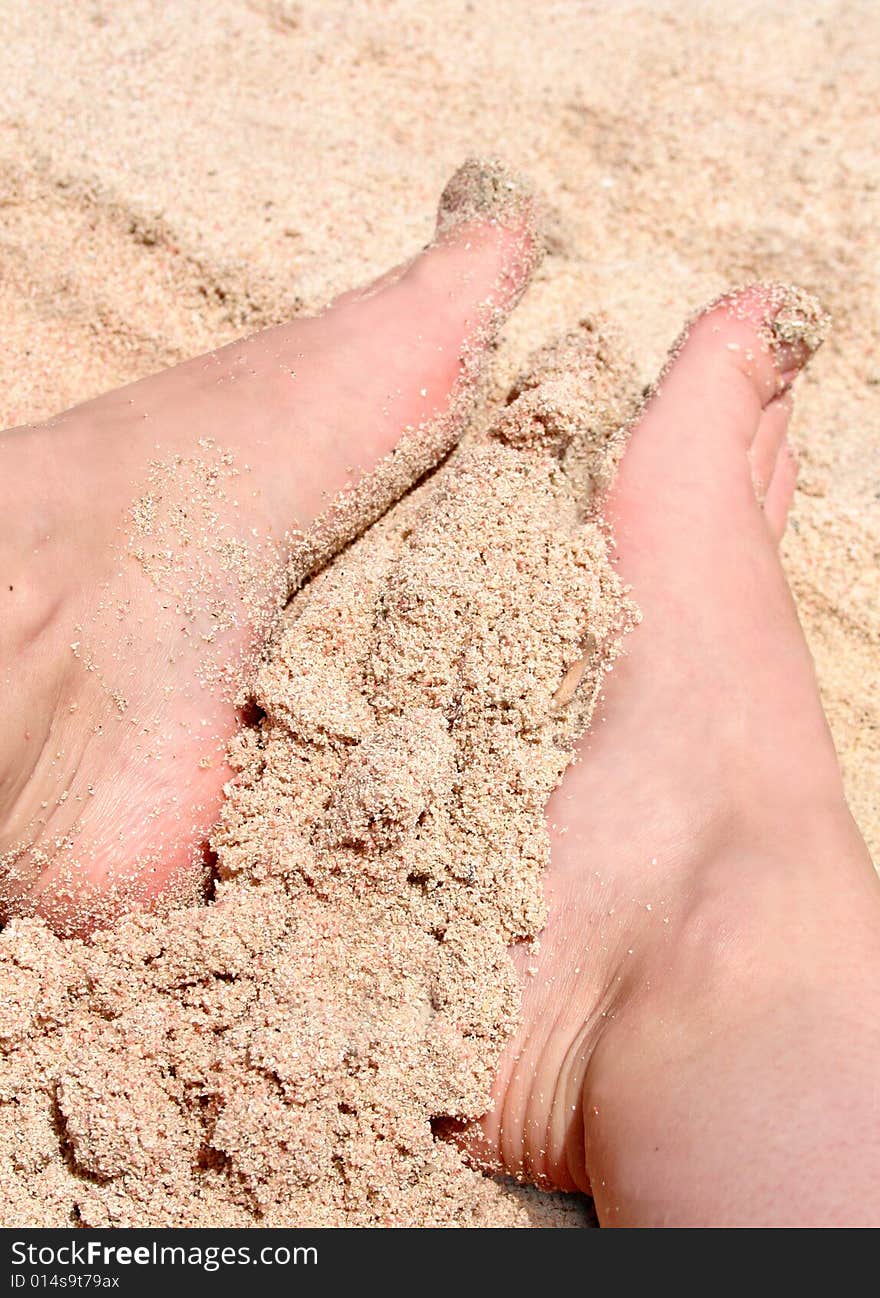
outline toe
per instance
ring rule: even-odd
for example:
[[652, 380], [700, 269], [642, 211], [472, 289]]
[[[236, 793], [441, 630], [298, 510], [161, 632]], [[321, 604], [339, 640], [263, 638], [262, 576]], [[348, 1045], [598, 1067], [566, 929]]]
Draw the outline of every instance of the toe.
[[[338, 365], [356, 379], [361, 410], [364, 398], [374, 401], [378, 417], [375, 450], [390, 450], [404, 427], [423, 424], [446, 410], [451, 394], [476, 377], [484, 352], [523, 290], [533, 263], [535, 242], [528, 212], [522, 213], [510, 224], [479, 217], [441, 231], [434, 242], [409, 264], [383, 277], [379, 284], [341, 298], [321, 319], [333, 336]], [[345, 408], [348, 393], [337, 388], [337, 404]]]
[[273, 513], [289, 527], [318, 530], [310, 541], [314, 557], [347, 542], [442, 457], [457, 440], [472, 409], [489, 346], [525, 287], [539, 252], [534, 202], [526, 187], [497, 164], [468, 163], [443, 191], [435, 239], [420, 255], [363, 290], [344, 295], [315, 320], [299, 321], [260, 337], [259, 350], [265, 364], [253, 364], [252, 375], [272, 370], [271, 399], [276, 414], [267, 444], [272, 462], [266, 475]]
[[747, 449], [754, 440], [762, 414], [788, 387], [821, 341], [828, 319], [818, 302], [803, 291], [779, 284], [757, 284], [727, 295], [695, 318], [681, 336], [644, 412], [649, 421], [659, 406], [665, 422], [673, 415], [678, 439], [697, 444], [711, 420], [712, 436]]
[[369, 374], [379, 373], [382, 384], [396, 400], [395, 419], [407, 424], [421, 421], [446, 405], [451, 389], [475, 368], [483, 351], [522, 294], [539, 254], [535, 202], [527, 185], [497, 162], [471, 160], [454, 174], [441, 195], [434, 241], [415, 258], [381, 278], [377, 283], [334, 304], [329, 314], [351, 341], [351, 362]]
[[797, 457], [789, 442], [784, 442], [778, 453], [764, 502], [764, 512], [771, 533], [778, 544], [784, 533], [790, 508], [793, 500], [797, 475]]
[[761, 413], [754, 438], [748, 453], [755, 490], [759, 501], [764, 501], [775, 469], [778, 456], [784, 444], [793, 406], [791, 394], [787, 392], [781, 396], [772, 400]]
[[[625, 524], [648, 511], [660, 511], [702, 534], [712, 518], [728, 513], [735, 494], [744, 510], [754, 514], [755, 489], [748, 454], [751, 449], [759, 486], [770, 483], [774, 451], [783, 439], [787, 404], [782, 399], [797, 373], [819, 344], [828, 319], [817, 302], [802, 291], [783, 286], [759, 284], [726, 296], [697, 317], [685, 330], [635, 426], [609, 502], [609, 515]], [[639, 525], [635, 530], [645, 537], [652, 530]]]
[[[793, 461], [780, 450], [768, 478], [765, 506], [758, 504], [749, 451], [758, 462], [758, 476], [766, 474], [777, 442], [784, 433], [786, 402], [779, 400], [811, 349], [797, 344], [793, 302], [803, 304], [802, 295], [775, 293], [760, 285], [720, 301], [692, 323], [633, 430], [605, 508], [615, 539], [618, 569], [642, 612], [642, 627], [628, 640], [628, 653], [615, 668], [615, 683], [637, 681], [642, 699], [642, 711], [622, 709], [618, 735], [637, 747], [645, 715], [667, 716], [672, 695], [685, 712], [695, 697], [737, 697], [739, 662], [725, 653], [725, 645], [751, 643], [764, 625], [767, 608], [791, 608], [783, 576], [767, 534], [780, 537], [793, 486]], [[800, 333], [817, 343], [807, 324], [815, 317], [802, 311]], [[781, 315], [779, 337], [772, 329]]]

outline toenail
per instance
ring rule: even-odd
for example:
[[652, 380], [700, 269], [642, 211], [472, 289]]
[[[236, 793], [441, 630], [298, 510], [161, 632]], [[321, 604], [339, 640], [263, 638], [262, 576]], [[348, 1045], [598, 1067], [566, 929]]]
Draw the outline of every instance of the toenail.
[[794, 379], [825, 339], [831, 324], [830, 315], [817, 298], [806, 290], [796, 286], [776, 284], [770, 286], [770, 303], [772, 315], [767, 324], [765, 336], [774, 356], [783, 391]]

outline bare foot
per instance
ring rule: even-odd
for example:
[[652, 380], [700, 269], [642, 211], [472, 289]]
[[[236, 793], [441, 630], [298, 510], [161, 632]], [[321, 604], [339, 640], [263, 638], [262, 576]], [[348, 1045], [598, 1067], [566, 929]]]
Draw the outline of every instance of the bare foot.
[[0, 692], [4, 722], [0, 739], [0, 903], [6, 914], [42, 913], [62, 932], [81, 932], [160, 892], [192, 896], [194, 869], [230, 774], [224, 757], [247, 664], [260, 650], [293, 581], [364, 526], [448, 450], [461, 429], [483, 352], [525, 285], [535, 252], [529, 199], [499, 167], [466, 164], [443, 193], [437, 239], [418, 257], [363, 291], [345, 296], [319, 317], [294, 321], [75, 408], [42, 426], [18, 428], [0, 436]]
[[[613, 1219], [626, 1196], [595, 1175], [613, 1159], [618, 1170], [654, 1092], [676, 1085], [676, 1076], [646, 1076], [646, 1060], [662, 1056], [682, 1024], [699, 1023], [698, 989], [730, 975], [747, 1000], [750, 974], [772, 960], [758, 916], [768, 916], [795, 955], [797, 932], [824, 920], [812, 892], [819, 870], [839, 870], [832, 895], [871, 893], [876, 884], [846, 807], [834, 749], [821, 706], [810, 658], [777, 553], [795, 483], [795, 461], [786, 440], [792, 378], [807, 356], [806, 346], [768, 346], [782, 294], [758, 286], [735, 295], [697, 319], [634, 429], [605, 512], [616, 537], [618, 566], [644, 616], [610, 675], [578, 760], [551, 800], [552, 866], [546, 883], [550, 915], [538, 952], [516, 951], [524, 987], [524, 1022], [499, 1067], [495, 1108], [468, 1140], [485, 1163], [546, 1187], [593, 1190], [601, 1220]], [[829, 923], [824, 977], [853, 937], [853, 927]], [[650, 1179], [642, 1159], [631, 1178], [647, 1195]], [[668, 987], [691, 997], [682, 1010]], [[824, 864], [805, 863], [805, 844]]]

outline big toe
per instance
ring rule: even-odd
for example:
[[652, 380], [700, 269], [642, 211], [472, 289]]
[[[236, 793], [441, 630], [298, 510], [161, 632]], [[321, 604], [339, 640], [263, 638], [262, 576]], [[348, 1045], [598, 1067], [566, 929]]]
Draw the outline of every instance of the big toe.
[[[705, 766], [711, 751], [731, 756], [718, 734], [730, 739], [738, 762], [744, 733], [755, 750], [767, 745], [780, 709], [803, 716], [803, 743], [828, 749], [822, 714], [809, 704], [815, 693], [812, 666], [776, 548], [794, 483], [794, 466], [785, 441], [786, 406], [782, 401], [797, 373], [820, 342], [828, 319], [815, 301], [803, 292], [774, 285], [758, 285], [726, 297], [699, 316], [687, 329], [634, 427], [606, 505], [620, 576], [629, 585], [642, 616], [604, 694], [617, 752], [632, 753], [649, 742], [668, 768], [675, 790], [688, 786], [697, 760]], [[603, 747], [601, 727], [587, 742], [595, 752]], [[757, 481], [756, 460], [767, 488]]]
[[[703, 551], [714, 535], [755, 526], [779, 534], [793, 485], [792, 464], [785, 437], [791, 405], [789, 392], [792, 382], [822, 340], [829, 319], [816, 300], [803, 291], [778, 284], [757, 284], [722, 298], [696, 318], [683, 333], [634, 428], [607, 506], [625, 567], [631, 551], [653, 551], [658, 562], [667, 565], [669, 548], [689, 550], [688, 567], [694, 563], [694, 546]], [[769, 519], [762, 508], [769, 498]]]
[[367, 287], [344, 295], [313, 321], [297, 322], [262, 337], [284, 386], [288, 362], [296, 383], [280, 399], [296, 398], [297, 421], [294, 459], [275, 454], [273, 475], [278, 514], [290, 516], [291, 500], [295, 501], [297, 522], [308, 529], [319, 518], [321, 538], [311, 542], [323, 549], [351, 538], [354, 517], [363, 525], [439, 460], [457, 440], [472, 409], [484, 361], [496, 333], [523, 292], [540, 252], [534, 201], [527, 186], [498, 163], [471, 161], [455, 173], [441, 197], [435, 238], [420, 254]]

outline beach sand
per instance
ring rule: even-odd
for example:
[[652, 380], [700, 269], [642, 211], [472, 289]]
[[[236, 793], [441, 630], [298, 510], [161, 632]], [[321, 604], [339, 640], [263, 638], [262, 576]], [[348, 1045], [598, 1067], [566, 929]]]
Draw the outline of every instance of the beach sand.
[[548, 1206], [466, 1167], [454, 1147], [434, 1140], [433, 1118], [475, 1119], [485, 1112], [500, 1049], [517, 1021], [519, 994], [508, 947], [538, 935], [545, 921], [541, 882], [550, 853], [544, 806], [566, 765], [635, 611], [613, 572], [604, 531], [592, 511], [636, 402], [632, 371], [591, 319], [530, 366], [496, 420], [474, 421], [449, 461], [295, 593], [251, 689], [259, 716], [232, 748], [238, 772], [212, 840], [217, 857], [214, 901], [111, 924], [87, 942], [54, 938], [40, 920], [11, 920], [0, 937], [0, 1099], [5, 1220], [32, 1224], [141, 1225], [526, 1225]]
[[[504, 336], [492, 394], [497, 403], [534, 349], [601, 305], [638, 361], [628, 391], [652, 379], [685, 314], [731, 284], [753, 277], [791, 279], [816, 289], [832, 309], [836, 329], [800, 385], [793, 432], [803, 467], [784, 556], [812, 648], [854, 812], [876, 856], [880, 830], [878, 800], [878, 432], [877, 161], [863, 135], [880, 57], [880, 19], [873, 5], [552, 5], [536, 27], [534, 7], [516, 3], [410, 5], [223, 3], [194, 6], [9, 6], [0, 67], [0, 300], [4, 321], [2, 423], [31, 420], [287, 315], [311, 309], [412, 252], [429, 237], [436, 191], [468, 152], [499, 152], [533, 178], [550, 203], [549, 253]], [[289, 922], [290, 843], [262, 868], [259, 916], [246, 914], [257, 852], [241, 842], [239, 804], [229, 810], [217, 842], [236, 915], [234, 943], [221, 915], [133, 922], [92, 951], [65, 949], [35, 924], [8, 943], [11, 1031], [32, 1033], [41, 1071], [8, 1075], [3, 1180], [11, 1223], [191, 1220], [194, 1188], [205, 1220], [236, 1222], [306, 1218], [401, 1219], [479, 1224], [585, 1224], [583, 1204], [482, 1180], [425, 1136], [424, 1113], [475, 1105], [496, 1037], [515, 1009], [500, 946], [481, 951], [483, 977], [497, 997], [470, 1026], [483, 1045], [471, 1056], [449, 1040], [431, 1048], [463, 1063], [458, 1077], [425, 1071], [424, 996], [454, 1005], [463, 987], [426, 946], [406, 997], [396, 990], [413, 971], [412, 945], [438, 926], [427, 901], [401, 915], [400, 891], [379, 887], [348, 915], [340, 877]], [[316, 853], [346, 855], [363, 834], [364, 787], [396, 810], [377, 849], [393, 855], [428, 801], [442, 806], [451, 753], [395, 785], [438, 701], [399, 697], [389, 729], [374, 714], [364, 767], [347, 778], [331, 743], [313, 800], [335, 788]], [[364, 1125], [306, 1026], [321, 1018], [321, 986], [338, 989], [342, 955], [372, 979], [388, 1015], [365, 1041], [332, 1042], [349, 1060], [366, 1059], [377, 1041], [403, 1043], [382, 1066], [426, 1087], [393, 1096], [392, 1117], [407, 1137], [389, 1158], [387, 1202], [370, 1201], [363, 1186], [376, 1183], [377, 1098], [353, 1064], [348, 1076], [373, 1115]], [[539, 853], [479, 919], [499, 940], [539, 923]], [[312, 611], [349, 565], [398, 560], [403, 516], [428, 504], [411, 498], [308, 590]], [[220, 1070], [191, 1039], [198, 1014], [241, 1030]], [[271, 670], [261, 699], [289, 762], [292, 734], [313, 747], [317, 736], [293, 725]], [[381, 976], [369, 951], [351, 957], [353, 935], [370, 907], [389, 954]], [[518, 450], [491, 442], [481, 472], [514, 491]], [[347, 1194], [313, 1193], [342, 1142], [351, 1172]], [[518, 808], [534, 830], [543, 789], [553, 783], [555, 754]], [[293, 1107], [316, 1119], [295, 1129], [296, 1159], [278, 1157]], [[179, 1038], [170, 1053], [193, 1072], [167, 1083], [169, 1014]], [[316, 976], [296, 995], [280, 975], [311, 963]], [[256, 782], [265, 757], [243, 751], [245, 794]], [[614, 605], [609, 578], [590, 616], [606, 625]], [[206, 1073], [216, 1084], [198, 1119], [180, 1096], [207, 1090]], [[49, 1038], [64, 1022], [64, 1064], [52, 1073]], [[289, 625], [274, 665], [302, 661]], [[338, 1125], [327, 1126], [315, 1078], [329, 1087]], [[247, 1006], [263, 963], [261, 1023]], [[131, 991], [153, 970], [137, 1024]], [[393, 879], [414, 889], [404, 851]], [[255, 1120], [273, 1137], [254, 1151]], [[132, 1101], [147, 1117], [126, 1128]], [[348, 1006], [363, 1004], [364, 987], [353, 986]], [[254, 835], [273, 837], [250, 810]], [[322, 944], [329, 909], [337, 930]], [[552, 498], [557, 530], [565, 502]], [[591, 572], [605, 571], [595, 544]]]

